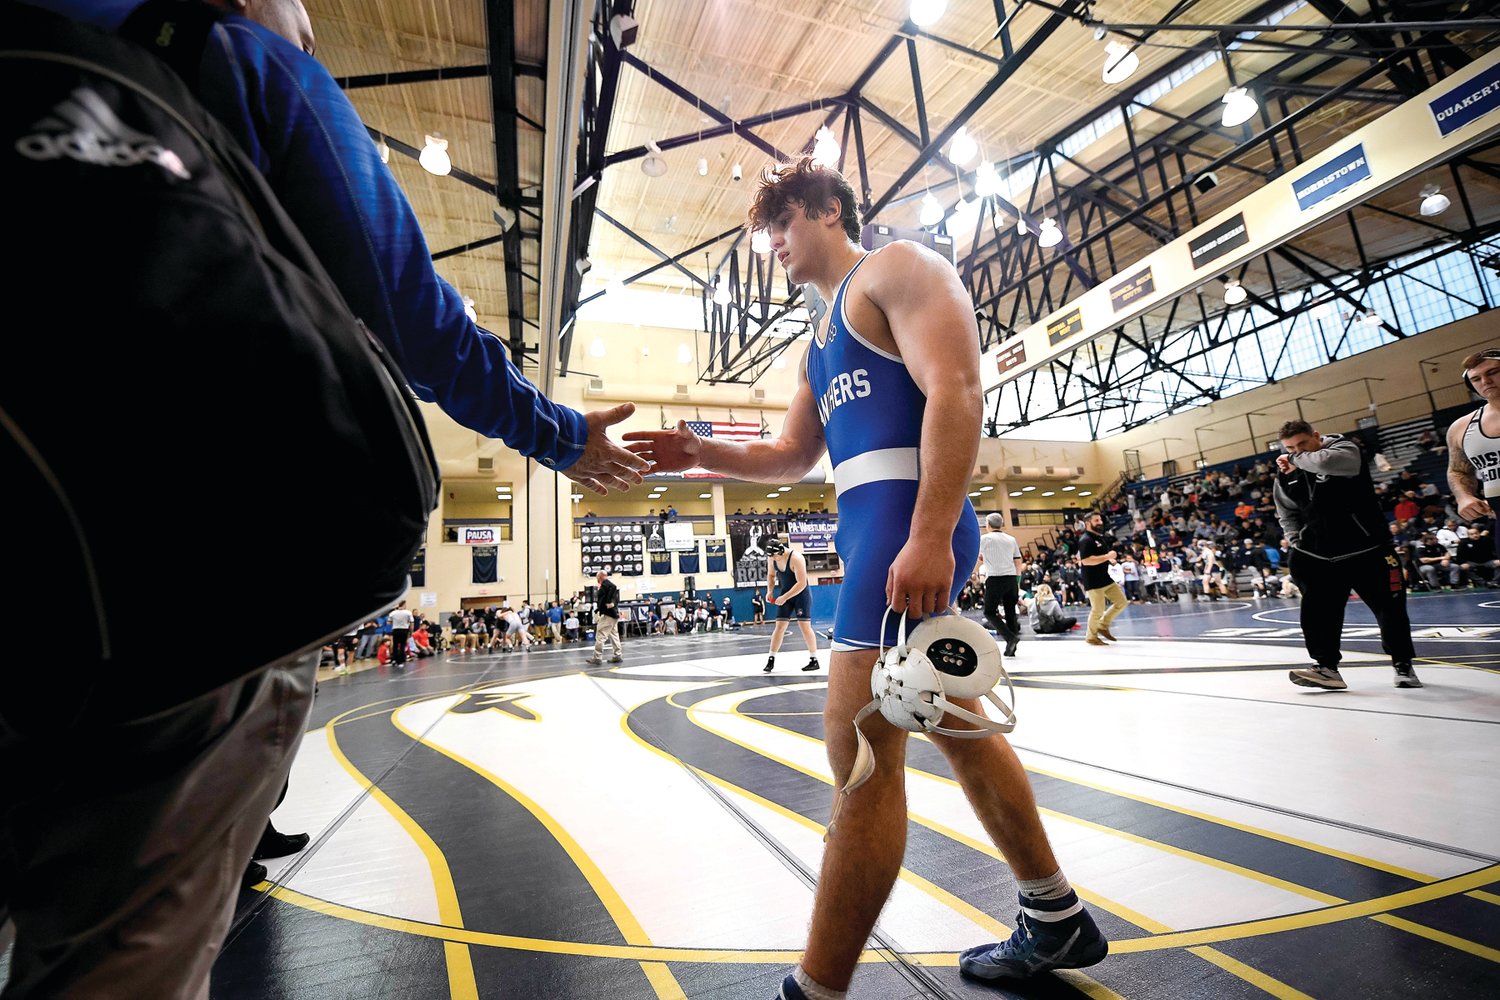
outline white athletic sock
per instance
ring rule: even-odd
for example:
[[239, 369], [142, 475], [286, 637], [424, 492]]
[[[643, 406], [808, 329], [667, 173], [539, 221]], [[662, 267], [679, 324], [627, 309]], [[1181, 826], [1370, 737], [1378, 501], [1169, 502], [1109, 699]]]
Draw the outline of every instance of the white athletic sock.
[[1073, 890], [1066, 876], [1059, 870], [1048, 878], [1029, 880], [1020, 880], [1018, 884], [1019, 892], [1035, 900], [1063, 899]]
[[793, 971], [793, 978], [809, 1000], [845, 1000], [848, 992], [831, 989], [823, 986], [812, 979], [808, 975], [799, 964]]

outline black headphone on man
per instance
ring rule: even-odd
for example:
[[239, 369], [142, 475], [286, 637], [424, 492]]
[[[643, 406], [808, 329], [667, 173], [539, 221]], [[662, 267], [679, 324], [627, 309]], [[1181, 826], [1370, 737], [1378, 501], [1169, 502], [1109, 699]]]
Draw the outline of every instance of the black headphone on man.
[[[1500, 360], [1500, 349], [1491, 349], [1479, 353], [1476, 357], [1475, 365], [1484, 360]], [[1465, 369], [1462, 377], [1464, 383], [1473, 394], [1477, 396], [1480, 395], [1474, 385], [1469, 375], [1469, 369]]]

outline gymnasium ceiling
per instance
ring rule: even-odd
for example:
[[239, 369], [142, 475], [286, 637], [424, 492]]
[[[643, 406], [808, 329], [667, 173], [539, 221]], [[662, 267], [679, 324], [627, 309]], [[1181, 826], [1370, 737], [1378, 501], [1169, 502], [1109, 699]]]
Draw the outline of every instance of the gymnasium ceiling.
[[[973, 162], [957, 186], [955, 168], [940, 154], [925, 159], [910, 54], [919, 68], [928, 139], [935, 139], [990, 87], [966, 122], [984, 157], [1024, 173], [1028, 161], [1175, 68], [1180, 79], [1132, 115], [1133, 136], [1111, 127], [1071, 153], [1014, 196], [1049, 205], [1055, 185], [1120, 198], [1111, 185], [1131, 176], [1129, 141], [1144, 146], [1167, 131], [1189, 167], [1233, 150], [1250, 133], [1218, 126], [1218, 101], [1228, 82], [1221, 61], [1185, 75], [1183, 65], [1229, 43], [1229, 59], [1241, 84], [1265, 74], [1283, 86], [1264, 106], [1272, 123], [1295, 114], [1301, 156], [1310, 156], [1400, 101], [1402, 73], [1439, 74], [1493, 46], [1491, 27], [1449, 30], [1433, 37], [1444, 57], [1401, 56], [1399, 46], [1415, 37], [1357, 28], [1335, 33], [1297, 29], [1373, 18], [1368, 2], [1255, 3], [1250, 0], [1113, 0], [1060, 6], [1111, 24], [1219, 24], [1274, 21], [1284, 30], [1252, 36], [1209, 31], [1135, 31], [1140, 68], [1121, 86], [1103, 83], [1104, 44], [1091, 28], [1035, 0], [951, 0], [939, 21], [918, 32], [907, 19], [910, 0], [601, 0], [608, 8], [578, 3], [582, 18], [607, 25], [609, 10], [633, 9], [639, 37], [625, 52], [612, 105], [599, 110], [608, 127], [598, 185], [574, 207], [593, 205], [585, 254], [594, 268], [573, 290], [575, 299], [661, 262], [643, 242], [673, 256], [741, 224], [755, 173], [772, 160], [765, 146], [789, 153], [809, 149], [815, 132], [828, 119], [845, 146], [845, 173], [858, 173], [841, 97], [858, 93], [869, 199], [880, 205], [877, 221], [916, 227], [920, 198], [929, 189], [947, 208], [971, 189]], [[323, 60], [336, 77], [348, 78], [349, 95], [369, 126], [394, 140], [390, 164], [418, 214], [443, 275], [474, 301], [482, 325], [506, 338], [515, 312], [528, 350], [559, 334], [557, 316], [545, 330], [542, 281], [566, 270], [542, 271], [547, 207], [558, 182], [547, 173], [548, 88], [562, 88], [571, 67], [557, 64], [559, 0], [403, 0], [373, 4], [341, 0], [307, 0]], [[1416, 181], [1375, 199], [1361, 234], [1365, 259], [1381, 259], [1447, 236], [1416, 216]], [[1238, 153], [1195, 207], [1202, 218], [1228, 205], [1280, 170], [1291, 153], [1286, 137]], [[1481, 228], [1500, 221], [1500, 155], [1489, 149], [1473, 158], [1492, 170], [1467, 170], [1474, 221]], [[1488, 18], [1489, 3], [1381, 2], [1385, 19]], [[1342, 269], [1362, 266], [1346, 230], [1327, 225], [1298, 239], [1300, 246]], [[521, 232], [509, 276], [495, 215], [502, 178], [512, 176]], [[437, 130], [448, 139], [456, 175], [435, 178], [402, 152]], [[1122, 227], [1110, 248], [1122, 269], [1160, 244], [1144, 225]], [[821, 98], [825, 107], [697, 141], [694, 134]], [[697, 297], [700, 284], [677, 268], [663, 266], [634, 285]], [[699, 279], [707, 280], [736, 242], [732, 235], [681, 261]], [[663, 153], [667, 174], [650, 178], [639, 168], [645, 142], [693, 139]], [[1327, 95], [1383, 58], [1386, 66], [1342, 95]], [[1176, 228], [1162, 203], [1140, 213], [1141, 221]], [[954, 233], [963, 260], [972, 245], [973, 226]], [[786, 298], [785, 278], [777, 278], [772, 299]], [[997, 37], [997, 10], [1008, 18], [1006, 35]], [[573, 71], [573, 92], [586, 90], [581, 72]], [[1183, 179], [1169, 163], [1164, 184]], [[741, 269], [750, 261], [740, 238]], [[595, 45], [598, 61], [613, 46]], [[737, 162], [745, 180], [730, 179]]]

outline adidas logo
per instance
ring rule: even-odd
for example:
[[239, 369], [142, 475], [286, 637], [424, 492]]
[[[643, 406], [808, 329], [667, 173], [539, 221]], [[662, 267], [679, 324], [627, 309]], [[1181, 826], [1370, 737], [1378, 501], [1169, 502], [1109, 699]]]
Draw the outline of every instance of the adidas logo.
[[23, 156], [36, 161], [54, 160], [65, 157], [76, 161], [109, 167], [129, 167], [151, 162], [184, 181], [192, 178], [177, 152], [163, 147], [157, 139], [131, 128], [120, 120], [106, 102], [92, 90], [81, 87], [55, 106], [51, 115], [37, 122], [33, 127], [36, 131], [18, 139], [14, 147]]

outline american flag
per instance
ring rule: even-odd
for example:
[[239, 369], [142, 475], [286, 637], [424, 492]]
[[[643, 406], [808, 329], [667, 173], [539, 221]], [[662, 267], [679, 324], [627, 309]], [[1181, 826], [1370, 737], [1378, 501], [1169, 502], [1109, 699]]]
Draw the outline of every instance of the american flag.
[[700, 437], [733, 442], [740, 441], [758, 441], [762, 439], [760, 423], [754, 422], [720, 421], [690, 420], [686, 422], [689, 430]]

